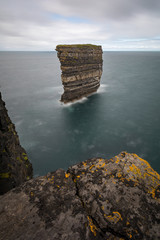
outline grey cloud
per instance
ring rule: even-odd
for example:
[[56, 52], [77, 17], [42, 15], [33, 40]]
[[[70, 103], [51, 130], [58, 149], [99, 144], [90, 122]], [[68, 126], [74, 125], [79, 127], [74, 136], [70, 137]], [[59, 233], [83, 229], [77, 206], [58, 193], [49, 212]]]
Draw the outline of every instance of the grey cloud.
[[16, 31], [16, 29], [12, 29], [11, 27], [0, 26], [0, 33], [1, 31], [0, 35], [13, 36], [13, 37], [16, 36], [16, 37], [23, 36], [22, 32], [21, 34], [20, 31]]
[[16, 21], [18, 24], [18, 20], [20, 22], [28, 21], [26, 22], [44, 23], [48, 22], [48, 19], [45, 11], [38, 2], [39, 1], [33, 0], [26, 0], [28, 1], [22, 0], [13, 0], [15, 1], [9, 0], [1, 0], [0, 15], [0, 17], [1, 21], [12, 22]]
[[[55, 1], [51, 0], [0, 0], [1, 5], [0, 10], [0, 49], [6, 48], [33, 49], [43, 49], [47, 50], [54, 49], [56, 44], [61, 43], [82, 43], [89, 42], [101, 44], [105, 46], [113, 46], [118, 48], [118, 45], [114, 45], [116, 40], [119, 44], [126, 39], [127, 44], [133, 42], [138, 45], [138, 38], [142, 39], [153, 39], [155, 40], [152, 46], [157, 41], [157, 48], [159, 43], [157, 40], [160, 36], [159, 32], [160, 26], [160, 0], [101, 0], [97, 1], [89, 0], [83, 0], [79, 1], [71, 0], [59, 0]], [[82, 19], [83, 21], [76, 22], [72, 21], [72, 17]], [[58, 14], [59, 18], [54, 18], [54, 14]], [[145, 46], [145, 40], [143, 42], [143, 46]], [[147, 40], [146, 44], [151, 44]], [[128, 40], [133, 38], [133, 41]]]
[[0, 17], [3, 21], [8, 19], [12, 20], [17, 19], [21, 20], [33, 21], [41, 23], [50, 21], [48, 13], [58, 14], [66, 16], [71, 16], [80, 17], [88, 19], [92, 19], [94, 21], [108, 20], [119, 21], [135, 17], [140, 14], [151, 15], [155, 16], [160, 17], [160, 1], [158, 0], [101, 0], [97, 1], [89, 0], [83, 0], [79, 1], [71, 0], [60, 0], [56, 1], [50, 0], [13, 0], [1, 0]]
[[79, 1], [71, 0], [60, 0], [56, 2], [53, 5], [53, 1], [49, 0], [48, 0], [43, 4], [47, 7], [48, 11], [58, 11], [59, 14], [78, 16], [100, 20], [110, 19], [117, 20], [125, 19], [130, 18], [142, 13], [151, 14], [155, 14], [160, 16], [160, 1], [158, 0], [111, 0], [101, 0], [97, 1], [89, 0], [83, 0]]

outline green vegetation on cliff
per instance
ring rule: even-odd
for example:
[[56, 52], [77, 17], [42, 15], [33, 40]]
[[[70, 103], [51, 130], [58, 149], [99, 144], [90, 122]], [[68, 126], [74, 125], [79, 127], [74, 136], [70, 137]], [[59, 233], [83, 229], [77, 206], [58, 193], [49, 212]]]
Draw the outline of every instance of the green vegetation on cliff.
[[63, 48], [67, 47], [65, 48], [75, 48], [73, 47], [78, 48], [88, 48], [95, 49], [101, 47], [100, 45], [86, 44], [68, 44], [70, 45], [65, 44], [63, 45], [58, 45], [57, 44], [56, 49], [59, 48], [63, 47]]

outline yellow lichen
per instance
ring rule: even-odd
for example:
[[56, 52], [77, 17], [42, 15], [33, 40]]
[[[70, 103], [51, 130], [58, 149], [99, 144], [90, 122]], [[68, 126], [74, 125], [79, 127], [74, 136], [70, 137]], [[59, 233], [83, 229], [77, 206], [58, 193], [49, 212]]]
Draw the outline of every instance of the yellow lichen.
[[151, 197], [156, 199], [155, 197], [155, 193], [156, 189], [154, 188], [152, 188], [147, 192], [153, 196]]
[[88, 219], [91, 232], [95, 235], [93, 236], [96, 236], [96, 232], [97, 228], [96, 227], [93, 223], [92, 219], [88, 216], [87, 217]]
[[114, 162], [117, 163], [120, 161], [118, 157], [119, 156], [115, 156], [116, 161]]
[[113, 212], [112, 215], [108, 215], [108, 217], [105, 213], [104, 216], [108, 221], [112, 223], [116, 223], [120, 220], [122, 220], [121, 214], [118, 212]]
[[131, 239], [132, 238], [132, 234], [131, 230], [127, 230], [127, 236]]
[[119, 171], [117, 174], [118, 179], [119, 178], [123, 177], [122, 176], [122, 175]]
[[101, 167], [104, 167], [105, 165], [105, 163], [103, 163]]
[[30, 196], [33, 197], [34, 195], [34, 193], [32, 192], [30, 192]]
[[112, 180], [113, 184], [116, 184], [116, 180], [115, 182], [113, 178]]
[[94, 167], [96, 166], [94, 164], [89, 167], [90, 170]]
[[139, 175], [140, 178], [141, 176], [141, 171], [135, 164], [131, 164], [133, 165], [129, 166], [130, 171], [134, 173], [135, 175]]
[[65, 177], [68, 178], [70, 175], [70, 173], [65, 173]]
[[[127, 180], [131, 180], [135, 182], [134, 185], [134, 186], [138, 185], [140, 179], [144, 180], [146, 182], [146, 186], [148, 189], [148, 193], [151, 194], [152, 198], [157, 199], [155, 196], [155, 190], [159, 184], [160, 179], [160, 175], [155, 171], [152, 169], [149, 163], [135, 154], [133, 154], [131, 155], [135, 158], [138, 158], [141, 162], [141, 166], [143, 166], [142, 170], [139, 168], [134, 164], [132, 164], [129, 168], [128, 172], [132, 172], [134, 175], [127, 179]], [[135, 174], [137, 177], [137, 180], [134, 179], [135, 177], [134, 178]]]
[[102, 168], [105, 166], [105, 162], [101, 162], [103, 161], [103, 159], [99, 159], [97, 165], [96, 163], [96, 167], [97, 169]]
[[52, 184], [54, 181], [54, 174], [52, 177], [46, 179]]

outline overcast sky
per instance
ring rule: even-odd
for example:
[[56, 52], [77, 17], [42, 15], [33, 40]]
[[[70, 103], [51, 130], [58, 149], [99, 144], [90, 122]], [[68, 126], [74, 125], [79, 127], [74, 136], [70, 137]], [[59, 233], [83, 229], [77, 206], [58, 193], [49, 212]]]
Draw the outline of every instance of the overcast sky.
[[75, 0], [0, 0], [0, 50], [21, 50], [50, 51], [54, 50], [57, 44], [89, 43], [102, 45], [103, 50], [160, 50], [160, 0]]

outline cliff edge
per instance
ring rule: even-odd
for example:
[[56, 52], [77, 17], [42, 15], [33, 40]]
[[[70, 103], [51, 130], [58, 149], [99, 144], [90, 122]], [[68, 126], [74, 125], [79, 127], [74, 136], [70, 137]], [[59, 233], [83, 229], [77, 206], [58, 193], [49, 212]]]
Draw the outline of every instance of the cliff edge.
[[71, 167], [66, 171], [61, 169], [47, 174], [48, 175], [25, 181], [32, 177], [32, 166], [28, 159], [26, 152], [21, 146], [15, 128], [8, 115], [0, 93], [0, 186], [1, 194], [6, 193], [0, 199], [0, 240], [28, 240], [32, 239], [37, 240], [41, 239], [50, 240], [102, 240], [106, 239], [115, 240], [127, 240], [131, 239], [136, 240], [160, 240], [160, 175], [152, 169], [148, 162], [147, 162], [135, 154], [131, 154], [124, 152], [110, 159], [95, 158], [82, 162]]
[[37, 240], [42, 239], [49, 240], [53, 239], [56, 240], [99, 240], [103, 239], [118, 240], [140, 239], [147, 240], [160, 240], [160, 176], [151, 167], [147, 162], [136, 155], [123, 152], [109, 160], [107, 159], [97, 158], [85, 161], [69, 168], [66, 172], [61, 169], [41, 177], [30, 180], [0, 197], [0, 239], [13, 240], [11, 239], [28, 240], [32, 239]]
[[20, 144], [19, 139], [19, 138], [15, 129], [15, 127], [8, 115], [5, 105], [4, 101], [2, 100], [1, 93], [0, 94], [0, 194], [3, 194], [13, 188], [20, 185], [20, 184], [29, 179], [32, 178], [32, 166], [28, 159], [27, 155], [25, 151]]
[[100, 85], [100, 80], [102, 73], [102, 62], [103, 64], [102, 55], [102, 47], [100, 46], [89, 44], [77, 44], [73, 45], [57, 45], [56, 47], [57, 55], [60, 61], [61, 65], [62, 75], [61, 74], [62, 83], [64, 87], [64, 92], [60, 99], [65, 103], [76, 100], [88, 95], [94, 92], [96, 92]]

